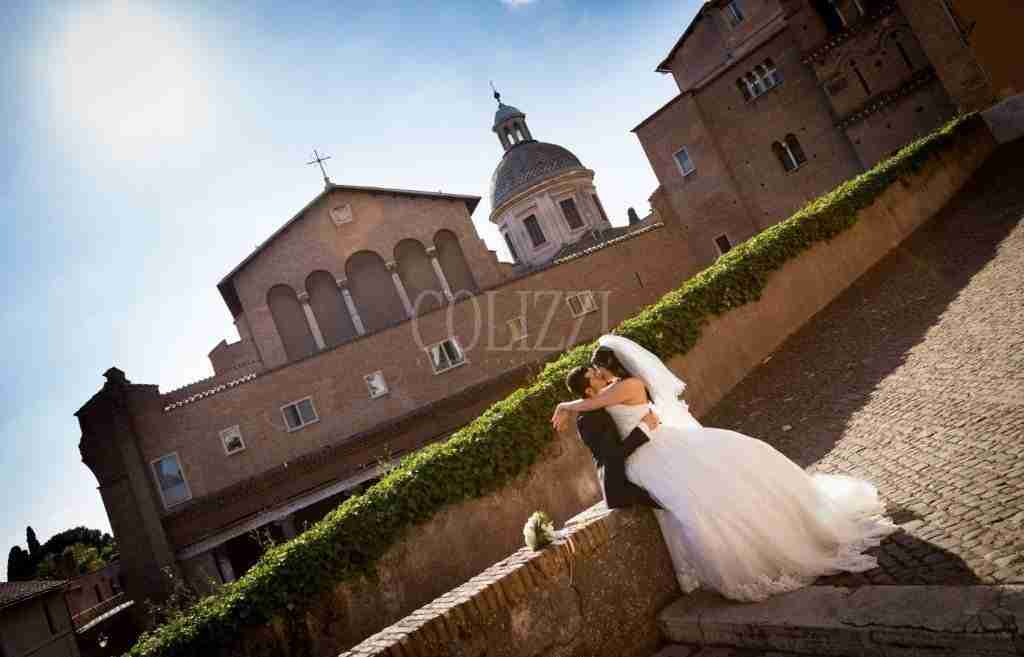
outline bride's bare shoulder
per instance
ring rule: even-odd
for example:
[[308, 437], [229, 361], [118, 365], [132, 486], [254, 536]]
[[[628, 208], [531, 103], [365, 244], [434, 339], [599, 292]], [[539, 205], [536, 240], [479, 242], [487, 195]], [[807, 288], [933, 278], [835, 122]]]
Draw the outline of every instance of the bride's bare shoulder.
[[619, 383], [627, 390], [634, 399], [639, 400], [635, 403], [642, 403], [647, 401], [647, 395], [646, 386], [642, 379], [635, 377], [628, 377], [626, 378], [620, 379]]

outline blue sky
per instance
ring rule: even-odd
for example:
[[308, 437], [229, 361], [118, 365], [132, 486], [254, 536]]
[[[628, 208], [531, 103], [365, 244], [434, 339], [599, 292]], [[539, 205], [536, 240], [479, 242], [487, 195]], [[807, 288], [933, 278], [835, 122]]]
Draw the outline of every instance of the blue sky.
[[213, 373], [206, 354], [220, 339], [238, 339], [214, 284], [322, 188], [318, 170], [305, 166], [314, 147], [331, 155], [327, 171], [334, 182], [442, 191], [485, 196], [473, 219], [488, 244], [499, 249], [498, 235], [488, 224], [487, 184], [502, 151], [490, 128], [495, 107], [487, 81], [494, 80], [506, 102], [523, 109], [535, 138], [568, 146], [596, 175], [596, 184], [614, 224], [624, 223], [628, 205], [645, 214], [656, 181], [631, 128], [674, 95], [673, 81], [652, 71], [696, 12], [699, 1], [640, 0], [616, 3], [565, 0], [353, 3], [347, 2], [45, 2], [7, 0], [0, 4], [0, 113], [8, 130], [0, 150], [0, 211], [7, 233], [0, 246], [8, 277], [0, 331], [7, 353], [0, 394], [7, 410], [0, 418], [0, 476], [4, 500], [0, 518], [0, 580], [11, 544], [25, 544], [25, 526], [31, 524], [41, 539], [78, 524], [109, 530], [94, 476], [80, 461], [75, 411], [102, 385], [102, 372], [116, 364], [136, 383], [158, 384], [163, 392]]

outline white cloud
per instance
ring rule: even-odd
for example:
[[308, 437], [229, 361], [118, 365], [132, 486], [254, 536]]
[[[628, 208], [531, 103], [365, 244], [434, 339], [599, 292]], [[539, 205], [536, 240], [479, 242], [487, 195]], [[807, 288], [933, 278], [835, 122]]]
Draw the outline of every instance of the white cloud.
[[501, 0], [502, 3], [508, 6], [515, 8], [532, 4], [538, 0]]

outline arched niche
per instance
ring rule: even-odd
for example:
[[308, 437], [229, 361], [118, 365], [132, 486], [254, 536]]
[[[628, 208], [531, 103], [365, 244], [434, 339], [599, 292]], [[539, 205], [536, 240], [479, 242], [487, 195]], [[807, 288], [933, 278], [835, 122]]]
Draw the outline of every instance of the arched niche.
[[361, 251], [350, 256], [345, 265], [346, 276], [350, 293], [367, 332], [373, 332], [395, 324], [406, 319], [405, 309], [396, 289], [391, 275], [382, 257], [374, 251]]
[[286, 355], [289, 361], [294, 361], [312, 355], [317, 349], [312, 333], [295, 291], [290, 286], [281, 284], [273, 287], [267, 293], [267, 303], [276, 328], [285, 350]]
[[309, 302], [323, 336], [326, 346], [333, 346], [353, 339], [357, 334], [354, 324], [345, 304], [344, 299], [334, 277], [327, 271], [320, 270], [312, 273], [306, 279], [306, 290], [309, 295]]
[[404, 239], [395, 246], [394, 255], [399, 274], [415, 313], [421, 314], [440, 307], [444, 300], [444, 292], [425, 247], [416, 239]]
[[452, 293], [457, 298], [477, 293], [479, 289], [464, 256], [457, 236], [449, 230], [441, 230], [434, 235], [434, 244], [437, 251], [437, 256]]

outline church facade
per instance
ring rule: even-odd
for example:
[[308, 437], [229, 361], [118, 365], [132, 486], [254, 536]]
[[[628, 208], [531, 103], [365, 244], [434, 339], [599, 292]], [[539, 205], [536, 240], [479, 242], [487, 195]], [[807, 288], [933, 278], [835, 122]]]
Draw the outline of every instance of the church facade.
[[913, 139], [928, 134], [961, 110], [979, 109], [994, 100], [992, 91], [948, 0], [710, 0], [704, 5], [656, 70], [673, 76], [680, 92], [634, 129], [660, 184], [650, 199], [661, 217], [687, 227], [692, 255], [701, 267], [758, 232], [793, 214], [801, 205], [867, 169]]
[[[157, 386], [133, 382], [115, 366], [105, 373], [106, 383], [78, 412], [82, 460], [94, 472], [119, 547], [125, 591], [132, 599], [159, 598], [166, 584], [162, 569], [171, 568], [198, 584], [233, 581], [257, 561], [267, 540], [289, 539], [376, 478], [389, 461], [448, 436], [523, 382], [531, 370], [575, 343], [592, 339], [694, 274], [690, 261], [680, 257], [681, 232], [650, 219], [627, 227], [610, 227], [597, 199], [592, 176], [565, 148], [533, 141], [521, 113], [500, 105], [495, 128], [517, 132], [498, 134], [507, 151], [495, 174], [495, 220], [519, 249], [518, 263], [501, 263], [476, 234], [471, 219], [480, 197], [327, 183], [324, 189], [217, 284], [240, 339], [217, 344], [209, 354], [214, 375], [167, 393]], [[551, 247], [530, 249], [523, 215], [534, 216]]]

